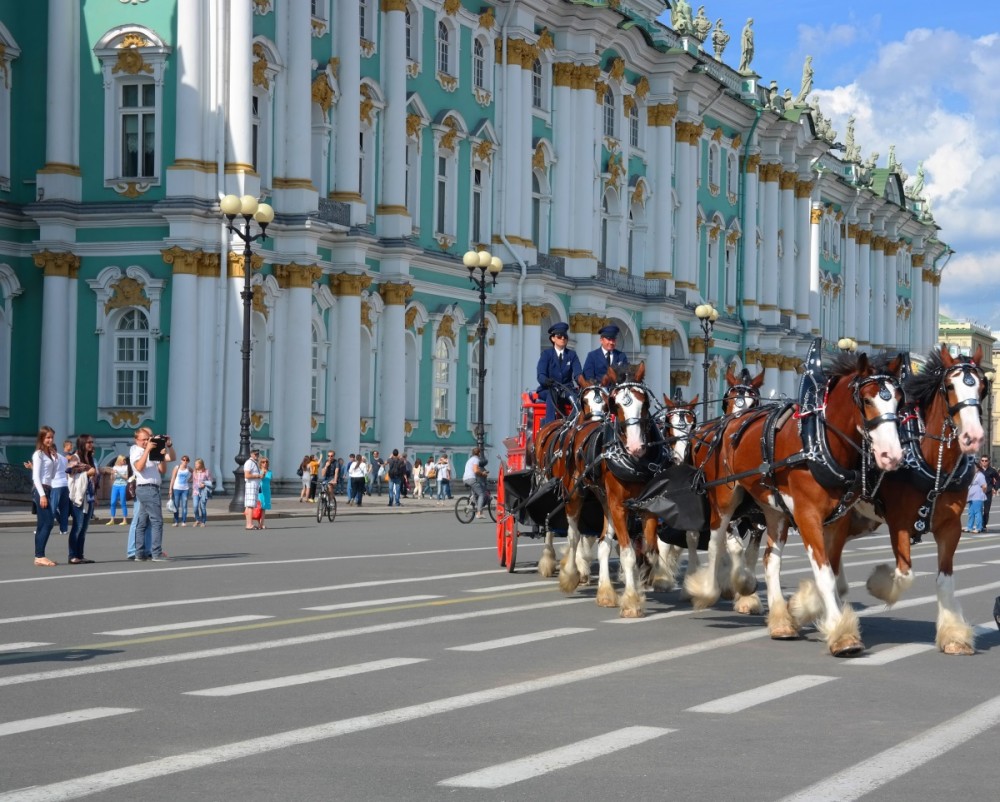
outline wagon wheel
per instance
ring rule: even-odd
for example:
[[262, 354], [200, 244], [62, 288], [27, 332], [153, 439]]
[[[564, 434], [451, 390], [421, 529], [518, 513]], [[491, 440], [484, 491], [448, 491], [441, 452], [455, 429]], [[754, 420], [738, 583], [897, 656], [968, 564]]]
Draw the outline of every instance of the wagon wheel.
[[506, 551], [505, 542], [506, 525], [508, 516], [506, 510], [505, 497], [504, 466], [501, 464], [499, 471], [496, 497], [497, 501], [498, 519], [496, 526], [498, 559], [501, 567], [505, 566]]
[[506, 514], [503, 516], [498, 516], [505, 528], [505, 542], [506, 548], [505, 561], [506, 567], [509, 573], [513, 573], [516, 562], [516, 558], [518, 534], [518, 525], [516, 516], [513, 514]]

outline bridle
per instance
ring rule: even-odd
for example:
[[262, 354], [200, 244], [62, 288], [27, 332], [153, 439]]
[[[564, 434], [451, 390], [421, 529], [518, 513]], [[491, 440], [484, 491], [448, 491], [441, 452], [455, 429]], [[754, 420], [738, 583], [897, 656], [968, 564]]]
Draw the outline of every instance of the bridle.
[[[624, 381], [615, 385], [608, 395], [611, 403], [622, 410], [623, 416], [616, 421], [619, 429], [623, 430], [629, 426], [637, 425], [648, 419], [649, 391], [643, 384], [635, 381]], [[630, 415], [632, 404], [637, 404], [637, 411]], [[620, 398], [621, 391], [626, 391], [624, 398]], [[641, 396], [641, 401], [636, 396]]]
[[857, 376], [851, 383], [852, 394], [854, 402], [861, 412], [862, 424], [867, 439], [867, 434], [884, 423], [892, 422], [898, 424], [900, 420], [898, 413], [899, 405], [897, 401], [897, 411], [884, 413], [874, 418], [869, 418], [864, 414], [865, 400], [862, 396], [862, 392], [865, 387], [874, 384], [878, 385], [877, 393], [880, 399], [887, 402], [898, 394], [901, 398], [901, 389], [897, 378], [888, 374], [874, 374], [866, 376]]
[[[591, 385], [581, 389], [580, 400], [584, 421], [601, 421], [608, 417], [610, 396], [607, 389], [600, 385]], [[588, 403], [588, 394], [593, 398]]]
[[749, 410], [757, 405], [761, 397], [758, 388], [744, 383], [739, 383], [728, 388], [723, 397], [723, 409], [726, 409], [726, 402], [733, 402], [736, 408], [729, 414], [738, 415]]
[[980, 367], [971, 361], [963, 361], [945, 369], [940, 388], [945, 399], [949, 416], [955, 417], [963, 408], [972, 406], [977, 408], [981, 417], [982, 413], [980, 392], [973, 397], [960, 400], [953, 405], [948, 402], [948, 392], [952, 385], [953, 376], [961, 375], [963, 384], [969, 387], [974, 387], [978, 384], [981, 389], [985, 387], [984, 374]]

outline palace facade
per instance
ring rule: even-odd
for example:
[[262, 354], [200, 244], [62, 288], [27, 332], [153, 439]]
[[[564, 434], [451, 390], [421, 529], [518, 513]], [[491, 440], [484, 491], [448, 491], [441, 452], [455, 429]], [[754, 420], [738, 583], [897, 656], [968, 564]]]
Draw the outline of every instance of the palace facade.
[[[565, 319], [582, 359], [607, 321], [621, 327], [620, 348], [647, 365], [647, 381], [657, 393], [716, 398], [726, 365], [766, 371], [765, 392], [795, 394], [798, 368], [813, 337], [853, 337], [862, 349], [900, 348], [924, 354], [937, 339], [939, 274], [949, 252], [920, 193], [891, 154], [888, 166], [862, 161], [851, 130], [845, 146], [804, 91], [795, 99], [757, 76], [745, 52], [731, 59], [706, 30], [656, 21], [665, 6], [652, 0], [216, 0], [43, 0], [0, 4], [0, 461], [16, 462], [30, 453], [39, 424], [51, 425], [59, 438], [84, 431], [95, 435], [103, 462], [126, 449], [138, 424], [171, 434], [178, 448], [225, 477], [239, 448], [243, 271], [252, 270], [251, 437], [270, 455], [276, 478], [293, 480], [303, 454], [317, 449], [452, 452], [462, 461], [475, 442], [480, 304], [461, 257], [470, 248], [487, 249], [505, 264], [486, 307], [486, 440], [495, 455], [520, 421], [520, 392], [535, 387], [535, 365], [550, 323]], [[228, 193], [266, 198], [277, 214], [249, 261], [227, 232], [217, 202]], [[706, 301], [720, 312], [709, 342], [693, 310]]]

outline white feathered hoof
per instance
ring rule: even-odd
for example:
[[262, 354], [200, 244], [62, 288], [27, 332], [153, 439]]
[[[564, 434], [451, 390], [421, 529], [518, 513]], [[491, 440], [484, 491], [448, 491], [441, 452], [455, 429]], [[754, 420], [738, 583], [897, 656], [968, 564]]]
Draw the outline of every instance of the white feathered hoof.
[[870, 594], [890, 606], [896, 603], [905, 591], [913, 584], [913, 574], [901, 575], [896, 572], [893, 567], [887, 564], [882, 564], [875, 567], [866, 584], [867, 589]]
[[860, 655], [866, 650], [860, 634], [860, 625], [858, 616], [850, 605], [843, 607], [840, 615], [831, 628], [820, 626], [820, 630], [826, 641], [831, 655], [838, 657], [850, 657]]
[[762, 613], [762, 605], [759, 598], [754, 592], [748, 595], [739, 595], [735, 598], [733, 606], [734, 611], [740, 614], [747, 615], [756, 615]]
[[782, 599], [770, 607], [767, 618], [767, 624], [770, 637], [775, 640], [790, 640], [799, 638], [798, 628], [789, 612], [787, 604]]
[[609, 583], [603, 583], [598, 585], [598, 590], [596, 596], [596, 602], [598, 606], [603, 607], [613, 608], [618, 606], [618, 595], [613, 586]]
[[789, 600], [789, 611], [796, 624], [800, 627], [820, 619], [825, 613], [822, 599], [817, 590], [814, 580], [806, 579], [801, 581], [797, 590]]
[[718, 587], [712, 580], [712, 575], [703, 568], [685, 578], [684, 588], [692, 602], [692, 606], [697, 610], [707, 609], [717, 603], [720, 597], [720, 591]]
[[640, 618], [645, 617], [645, 596], [632, 590], [627, 590], [621, 599], [620, 610], [620, 617], [625, 618]]
[[942, 653], [952, 655], [975, 655], [974, 633], [970, 625], [960, 618], [952, 613], [943, 611], [939, 613], [936, 637], [936, 645]]
[[554, 576], [556, 572], [555, 550], [550, 547], [545, 547], [538, 563], [538, 571], [541, 576], [546, 578], [550, 578]]
[[564, 565], [562, 570], [560, 571], [558, 579], [560, 590], [567, 594], [573, 593], [579, 585], [580, 581], [580, 575], [576, 570], [574, 565]]

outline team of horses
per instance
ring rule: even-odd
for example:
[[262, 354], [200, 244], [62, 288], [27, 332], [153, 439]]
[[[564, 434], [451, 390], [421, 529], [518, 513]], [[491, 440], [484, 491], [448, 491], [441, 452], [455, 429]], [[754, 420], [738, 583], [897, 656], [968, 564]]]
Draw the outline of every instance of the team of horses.
[[[982, 403], [987, 389], [979, 349], [972, 357], [953, 357], [945, 347], [930, 353], [921, 372], [910, 374], [908, 356], [843, 354], [824, 366], [817, 339], [807, 359], [797, 400], [761, 402], [762, 377], [728, 370], [721, 417], [697, 423], [698, 400], [657, 399], [644, 382], [644, 363], [609, 369], [599, 384], [580, 379], [579, 401], [566, 417], [541, 428], [528, 450], [534, 481], [565, 514], [567, 543], [558, 566], [549, 526], [538, 569], [543, 576], [558, 575], [559, 587], [567, 594], [588, 583], [595, 541], [599, 567], [595, 600], [599, 606], [618, 607], [623, 618], [645, 616], [645, 590], [673, 588], [685, 544], [688, 556], [683, 592], [697, 610], [710, 607], [726, 594], [739, 614], [761, 612], [755, 572], [762, 539], [768, 627], [772, 639], [798, 638], [806, 625], [814, 624], [833, 656], [851, 656], [864, 651], [857, 614], [844, 599], [847, 590], [842, 561], [846, 541], [886, 524], [896, 565], [878, 565], [867, 582], [868, 592], [891, 606], [913, 582], [911, 544], [932, 533], [938, 549], [936, 646], [947, 654], [973, 654], [974, 636], [955, 597], [954, 565], [967, 489], [974, 472], [974, 457], [983, 446]], [[680, 465], [690, 482], [677, 490], [704, 509], [705, 526], [681, 532], [682, 540], [666, 543], [663, 520], [643, 502]], [[787, 599], [781, 585], [782, 555], [792, 528], [801, 536], [813, 574]], [[617, 548], [623, 593], [611, 581], [610, 559]], [[702, 564], [696, 546], [708, 530], [707, 556]]]

